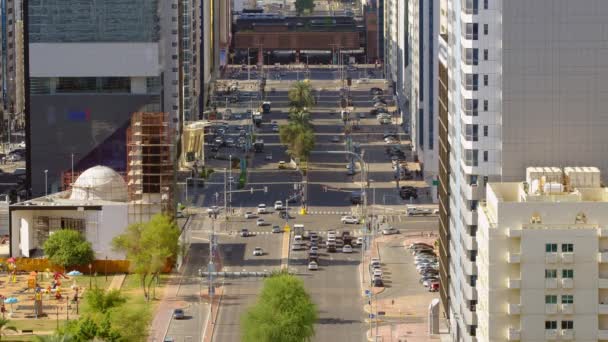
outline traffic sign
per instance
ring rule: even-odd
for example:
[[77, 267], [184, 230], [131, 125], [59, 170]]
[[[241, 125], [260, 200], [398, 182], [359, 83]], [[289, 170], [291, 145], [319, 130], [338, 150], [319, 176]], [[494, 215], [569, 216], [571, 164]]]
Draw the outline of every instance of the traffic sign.
[[371, 313], [369, 315], [370, 320], [371, 319], [375, 318], [375, 315]]

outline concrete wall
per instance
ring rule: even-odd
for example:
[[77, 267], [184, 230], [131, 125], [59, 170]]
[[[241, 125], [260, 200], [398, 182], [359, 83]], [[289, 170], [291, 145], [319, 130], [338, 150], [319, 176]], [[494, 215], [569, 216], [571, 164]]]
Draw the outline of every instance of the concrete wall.
[[[505, 181], [522, 179], [527, 165], [597, 165], [603, 171], [608, 170], [608, 159], [604, 158], [608, 152], [608, 43], [607, 25], [608, 21], [608, 1], [596, 0], [558, 1], [552, 0], [509, 0], [503, 2], [503, 78], [502, 82], [503, 112], [503, 153], [502, 174]], [[604, 172], [604, 179], [608, 173]]]

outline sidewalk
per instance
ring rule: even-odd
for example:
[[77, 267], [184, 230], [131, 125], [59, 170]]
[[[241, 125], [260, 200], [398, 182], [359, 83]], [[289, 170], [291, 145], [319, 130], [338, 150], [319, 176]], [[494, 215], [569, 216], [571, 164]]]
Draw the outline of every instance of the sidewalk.
[[154, 318], [151, 324], [152, 329], [148, 338], [148, 342], [159, 342], [163, 341], [170, 324], [172, 317], [172, 313], [174, 309], [183, 307], [184, 303], [180, 301], [177, 301], [177, 296], [181, 282], [181, 275], [173, 275], [169, 281], [158, 306], [156, 310]]

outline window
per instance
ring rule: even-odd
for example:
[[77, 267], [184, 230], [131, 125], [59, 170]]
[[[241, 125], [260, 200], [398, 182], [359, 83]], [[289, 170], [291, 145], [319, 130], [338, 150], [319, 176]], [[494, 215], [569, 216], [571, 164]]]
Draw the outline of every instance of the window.
[[487, 75], [483, 75], [483, 80], [484, 86], [488, 86], [489, 82], [489, 76]]
[[553, 269], [546, 269], [545, 272], [545, 278], [548, 279], [553, 279], [557, 278], [557, 270]]
[[553, 330], [557, 329], [557, 321], [545, 321], [545, 329], [548, 330]]
[[489, 6], [488, 5], [489, 0], [484, 0], [483, 4], [483, 8], [487, 10]]
[[545, 295], [545, 304], [557, 304], [557, 295]]
[[483, 160], [484, 162], [488, 162], [488, 151], [484, 151], [483, 154]]
[[484, 111], [488, 111], [489, 104], [488, 100], [484, 100], [483, 105], [483, 109]]
[[465, 39], [472, 40], [478, 40], [478, 24], [476, 23], [465, 23], [464, 25]]
[[572, 330], [573, 328], [573, 321], [569, 320], [567, 321], [562, 321], [561, 324], [561, 329], [567, 330], [566, 329]]
[[478, 14], [478, 0], [466, 0], [464, 4], [464, 10], [465, 14]]
[[465, 115], [470, 116], [477, 116], [478, 114], [478, 100], [476, 99], [464, 99], [463, 103], [464, 105], [464, 109]]
[[483, 136], [486, 137], [488, 136], [488, 126], [483, 126]]
[[474, 124], [473, 125], [469, 124], [466, 124], [462, 126], [462, 127], [464, 131], [465, 140], [468, 141], [478, 141], [478, 125]]
[[546, 246], [546, 253], [552, 253], [557, 252], [557, 244], [555, 243], [547, 243]]
[[478, 181], [478, 176], [476, 175], [469, 175], [470, 179], [469, 184], [472, 185], [477, 185]]
[[488, 59], [488, 49], [484, 49], [483, 52], [483, 59], [487, 61]]
[[462, 56], [464, 57], [466, 66], [467, 65], [478, 65], [478, 49], [476, 48], [463, 48]]
[[574, 271], [571, 269], [563, 269], [562, 272], [562, 278], [573, 278]]
[[465, 165], [468, 166], [478, 166], [478, 150], [474, 149], [465, 149], [465, 154], [464, 152], [465, 158]]
[[573, 295], [562, 295], [561, 299], [561, 303], [564, 304], [573, 304]]
[[562, 244], [562, 252], [573, 252], [573, 244]]
[[478, 90], [478, 74], [464, 74], [463, 76], [464, 86], [466, 90], [471, 90], [475, 91]]
[[489, 29], [488, 24], [484, 24], [484, 35], [488, 35], [488, 31]]

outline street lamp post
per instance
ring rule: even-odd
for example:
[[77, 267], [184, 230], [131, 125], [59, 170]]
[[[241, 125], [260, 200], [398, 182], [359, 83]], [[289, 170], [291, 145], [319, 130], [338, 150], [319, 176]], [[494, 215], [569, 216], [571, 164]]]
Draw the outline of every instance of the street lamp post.
[[44, 170], [45, 178], [45, 197], [48, 196], [48, 169], [46, 169]]

